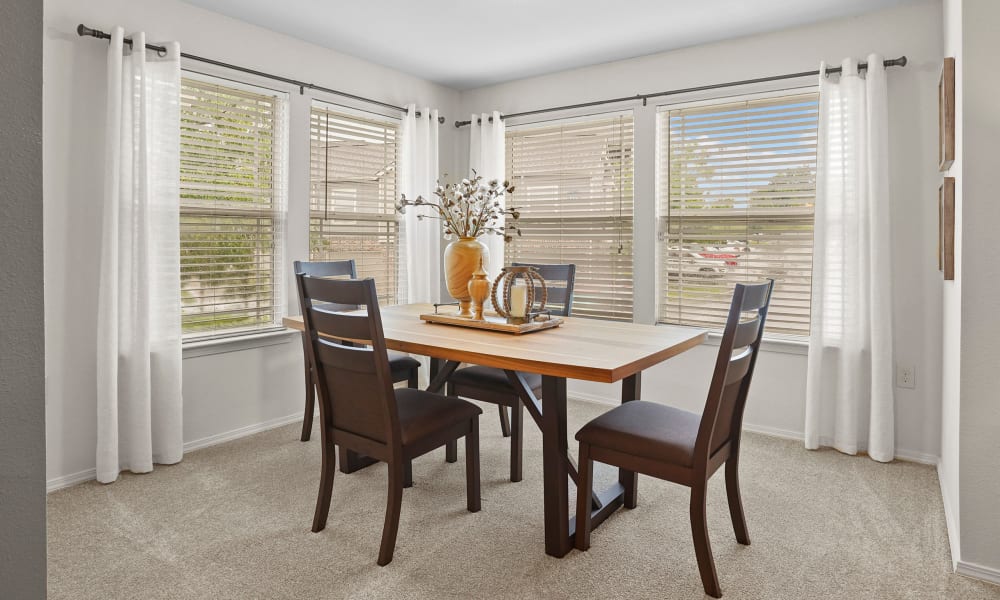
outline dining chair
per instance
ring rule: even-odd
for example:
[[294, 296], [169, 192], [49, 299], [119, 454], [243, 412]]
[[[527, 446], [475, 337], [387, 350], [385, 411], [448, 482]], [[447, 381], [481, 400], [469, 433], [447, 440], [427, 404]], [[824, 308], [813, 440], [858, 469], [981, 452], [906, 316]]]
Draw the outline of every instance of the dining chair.
[[[743, 413], [770, 302], [773, 280], [764, 283], [752, 285], [737, 284], [732, 300], [704, 410], [700, 415], [654, 402], [638, 400], [627, 402], [590, 421], [575, 434], [579, 444], [579, 472], [575, 545], [580, 551], [589, 549], [591, 533], [591, 499], [594, 461], [617, 466], [634, 478], [637, 472], [691, 487], [690, 516], [696, 556], [704, 589], [712, 597], [722, 597], [710, 545], [706, 519], [706, 499], [708, 480], [722, 464], [726, 464], [725, 478], [730, 513], [737, 542], [750, 545], [739, 489], [738, 464]], [[635, 508], [636, 500], [634, 488], [626, 491], [625, 506]], [[744, 313], [752, 313], [748, 319], [743, 318]]]
[[[458, 370], [450, 377], [447, 386], [448, 395], [468, 398], [498, 405], [502, 435], [511, 439], [510, 480], [515, 483], [522, 479], [523, 449], [523, 404], [502, 369], [479, 366], [470, 366]], [[547, 297], [546, 307], [556, 316], [569, 316], [572, 308], [575, 274], [575, 264], [549, 264], [513, 263], [513, 266], [531, 266], [536, 268], [546, 283]], [[542, 378], [539, 374], [522, 373], [526, 382], [536, 396], [541, 397]], [[458, 459], [454, 448], [448, 447], [448, 461]]]
[[[388, 465], [388, 495], [378, 564], [384, 566], [392, 560], [399, 523], [403, 488], [412, 459], [460, 438], [465, 437], [467, 508], [471, 513], [481, 510], [480, 487], [478, 419], [482, 409], [470, 402], [413, 388], [395, 389], [393, 385], [374, 280], [337, 280], [312, 277], [299, 272], [296, 276], [309, 355], [313, 365], [319, 400], [322, 449], [321, 477], [312, 530], [317, 533], [326, 527], [335, 473], [335, 446], [345, 447]], [[330, 309], [331, 305], [345, 304], [365, 309], [367, 314], [347, 314]]]
[[[316, 277], [357, 279], [356, 262], [352, 259], [347, 260], [314, 262], [293, 261], [294, 272]], [[389, 361], [393, 383], [406, 381], [409, 388], [417, 388], [419, 361], [405, 354], [389, 351]], [[303, 424], [300, 439], [305, 442], [310, 440], [315, 409], [315, 388], [311, 365], [308, 360], [308, 352], [305, 352], [305, 370], [306, 394]], [[342, 472], [349, 473], [355, 470], [355, 460], [343, 454], [340, 466]], [[357, 306], [341, 306], [333, 309], [341, 311], [356, 310]], [[308, 342], [308, 338], [304, 333], [302, 337], [304, 347]]]

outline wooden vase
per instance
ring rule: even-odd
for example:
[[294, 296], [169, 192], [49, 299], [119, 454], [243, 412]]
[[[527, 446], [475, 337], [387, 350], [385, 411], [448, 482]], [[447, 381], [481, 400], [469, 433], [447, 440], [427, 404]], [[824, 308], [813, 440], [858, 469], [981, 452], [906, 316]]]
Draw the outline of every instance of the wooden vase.
[[473, 320], [481, 321], [484, 320], [483, 309], [484, 311], [484, 303], [489, 296], [491, 287], [481, 257], [479, 265], [468, 283], [468, 290], [471, 298], [473, 315]]
[[459, 302], [459, 316], [470, 318], [473, 316], [470, 310], [471, 302], [468, 285], [473, 273], [481, 263], [488, 266], [489, 262], [489, 252], [487, 247], [475, 238], [464, 237], [447, 245], [444, 255], [444, 264], [446, 284], [450, 295]]

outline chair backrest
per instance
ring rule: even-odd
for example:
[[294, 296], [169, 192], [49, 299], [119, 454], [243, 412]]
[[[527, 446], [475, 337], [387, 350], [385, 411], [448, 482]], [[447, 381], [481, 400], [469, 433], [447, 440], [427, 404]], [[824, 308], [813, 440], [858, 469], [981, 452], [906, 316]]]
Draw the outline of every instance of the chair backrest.
[[[718, 356], [695, 447], [695, 465], [704, 467], [710, 458], [714, 454], [728, 442], [732, 442], [734, 451], [739, 442], [744, 408], [763, 332], [774, 282], [769, 280], [765, 283], [751, 285], [737, 284], [721, 341]], [[750, 313], [749, 318], [743, 319], [745, 313]]]
[[[541, 276], [545, 280], [547, 293], [547, 301], [546, 308], [555, 316], [571, 316], [575, 279], [575, 264], [543, 264], [514, 262], [511, 266], [528, 266], [535, 267]], [[536, 299], [540, 293], [540, 287], [536, 291]]]
[[[399, 439], [399, 424], [374, 279], [335, 280], [311, 276], [298, 272], [296, 276], [311, 364], [315, 367], [324, 440], [330, 427], [384, 443]], [[358, 307], [357, 314], [346, 314], [330, 308], [337, 306]]]
[[[357, 279], [357, 273], [355, 259], [346, 259], [348, 260], [307, 262], [308, 261], [294, 261], [293, 266], [293, 273], [297, 274], [302, 273], [308, 276], [323, 278]], [[326, 309], [338, 311], [356, 310], [358, 306], [344, 306], [327, 306]]]

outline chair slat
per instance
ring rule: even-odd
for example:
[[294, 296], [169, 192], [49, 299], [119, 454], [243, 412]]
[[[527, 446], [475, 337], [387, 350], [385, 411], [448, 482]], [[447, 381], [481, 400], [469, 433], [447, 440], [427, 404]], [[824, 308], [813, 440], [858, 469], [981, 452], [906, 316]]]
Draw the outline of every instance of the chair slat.
[[754, 351], [752, 347], [748, 347], [732, 358], [729, 362], [728, 368], [726, 372], [725, 383], [726, 386], [739, 381], [747, 374]]
[[303, 278], [303, 284], [308, 298], [315, 303], [333, 303], [347, 305], [364, 305], [367, 301], [368, 280], [332, 280], [308, 276]]
[[327, 277], [344, 277], [352, 279], [357, 279], [355, 260], [351, 259], [349, 260], [314, 262], [294, 261], [293, 265], [295, 274], [302, 273], [309, 276], [322, 278]]
[[[567, 296], [567, 291], [565, 288], [551, 287], [547, 287], [547, 303], [559, 304], [560, 305], [565, 304]], [[535, 298], [541, 298], [541, 287], [536, 285], [535, 292]]]
[[348, 371], [367, 374], [374, 374], [376, 370], [374, 355], [374, 351], [368, 347], [344, 346], [327, 340], [319, 339], [316, 344], [317, 358], [321, 365], [328, 366], [339, 371]]
[[743, 300], [741, 306], [741, 312], [757, 310], [767, 305], [771, 283], [761, 283], [763, 284], [744, 285], [744, 291]]
[[[570, 316], [572, 309], [572, 302], [575, 283], [575, 264], [547, 264], [514, 262], [511, 266], [533, 266], [546, 282], [547, 298], [547, 305], [552, 304], [561, 307], [556, 309], [550, 309], [551, 314], [555, 316]], [[540, 298], [541, 290], [536, 286], [535, 292], [536, 298]]]
[[314, 326], [319, 334], [341, 339], [356, 341], [370, 341], [372, 336], [370, 323], [367, 315], [351, 315], [338, 312], [329, 312], [313, 306], [310, 311]]
[[738, 348], [747, 346], [756, 341], [760, 326], [760, 318], [759, 315], [752, 320], [743, 322], [737, 325], [735, 334], [733, 347]]

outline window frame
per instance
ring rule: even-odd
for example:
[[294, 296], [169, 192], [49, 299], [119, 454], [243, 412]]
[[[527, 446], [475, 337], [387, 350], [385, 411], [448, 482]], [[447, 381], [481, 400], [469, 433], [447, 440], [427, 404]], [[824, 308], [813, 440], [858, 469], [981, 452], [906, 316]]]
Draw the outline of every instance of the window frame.
[[[662, 260], [663, 236], [668, 235], [667, 231], [661, 230], [660, 224], [663, 217], [663, 197], [661, 167], [664, 163], [664, 158], [661, 154], [665, 146], [661, 141], [662, 131], [660, 125], [661, 114], [676, 110], [690, 109], [792, 96], [816, 95], [818, 102], [819, 84], [804, 85], [697, 98], [693, 100], [658, 103], [652, 106], [654, 130], [653, 184], [654, 188], [653, 201], [655, 222], [653, 246], [655, 268], [654, 295], [654, 324], [667, 326], [703, 329], [708, 331], [709, 339], [717, 338], [722, 333], [722, 326], [712, 328], [694, 324], [664, 321], [662, 316], [664, 286], [663, 279], [666, 267]], [[772, 348], [787, 346], [791, 354], [804, 353], [804, 345], [809, 339], [809, 328], [803, 333], [789, 333], [769, 331], [766, 327], [762, 340]], [[815, 240], [813, 236], [810, 257], [813, 256]], [[812, 261], [810, 260], [810, 279], [812, 274]], [[810, 285], [810, 312], [812, 302]], [[813, 222], [815, 218], [815, 208], [814, 204]], [[817, 129], [819, 117], [817, 113]]]
[[[321, 260], [313, 255], [313, 219], [334, 223], [339, 219], [335, 210], [331, 210], [328, 217], [322, 216], [321, 211], [314, 211], [313, 206], [314, 197], [313, 190], [313, 114], [318, 110], [339, 115], [344, 118], [379, 124], [394, 129], [395, 159], [393, 193], [388, 199], [387, 208], [392, 209], [385, 212], [355, 212], [343, 213], [339, 220], [345, 222], [376, 223], [395, 223], [395, 231], [375, 234], [379, 236], [385, 235], [394, 237], [396, 248], [395, 282], [390, 293], [383, 293], [384, 285], [379, 288], [380, 303], [384, 306], [406, 303], [407, 284], [404, 223], [402, 217], [395, 209], [395, 204], [401, 191], [400, 168], [402, 117], [388, 115], [318, 98], [311, 98], [309, 102], [309, 125], [307, 133], [309, 145], [308, 156], [309, 169], [306, 217], [308, 232], [308, 255], [310, 261]], [[359, 279], [370, 275], [365, 273], [364, 266], [355, 259]], [[394, 302], [387, 301], [387, 297], [391, 297]]]
[[[566, 125], [575, 125], [627, 117], [631, 119], [631, 137], [627, 185], [623, 182], [627, 179], [620, 174], [619, 188], [629, 188], [631, 208], [627, 218], [628, 227], [620, 227], [625, 236], [622, 240], [628, 251], [630, 270], [629, 313], [627, 318], [610, 319], [621, 322], [635, 322], [637, 295], [634, 281], [635, 275], [637, 187], [636, 155], [637, 151], [636, 136], [637, 126], [640, 122], [637, 107], [621, 107], [623, 108], [575, 110], [567, 114], [514, 121], [506, 125], [505, 144], [508, 144], [511, 132], [537, 130]], [[525, 207], [519, 200], [519, 190], [522, 186], [512, 171], [511, 150], [508, 146], [505, 150], [506, 169], [505, 176], [515, 187], [515, 192], [507, 202], [509, 206]], [[586, 278], [586, 271], [581, 269], [581, 265], [577, 264], [576, 278], [577, 286], [574, 303], [574, 317], [608, 320], [607, 316], [578, 314], [579, 283]], [[520, 222], [526, 232], [530, 232], [530, 209], [522, 212]], [[512, 245], [517, 244], [516, 238], [505, 253], [505, 263], [509, 266], [515, 259]], [[531, 257], [516, 257], [517, 262], [539, 262], [539, 260]], [[588, 217], [578, 217], [583, 221]]]
[[[275, 97], [275, 105], [273, 154], [277, 159], [272, 162], [271, 232], [272, 246], [270, 261], [271, 265], [271, 319], [269, 323], [252, 326], [216, 328], [186, 332], [182, 330], [182, 346], [187, 349], [194, 349], [227, 341], [258, 337], [287, 331], [281, 322], [288, 313], [287, 308], [284, 258], [287, 252], [287, 230], [289, 187], [291, 94], [287, 91], [234, 79], [223, 75], [182, 67], [181, 72], [182, 88], [185, 80], [193, 80], [205, 84], [216, 85], [242, 92]], [[183, 198], [179, 197], [178, 219], [182, 219], [185, 215], [194, 216], [206, 213], [206, 208], [186, 207]], [[244, 211], [247, 216], [259, 216], [262, 210], [249, 208]], [[183, 194], [184, 184], [180, 182], [180, 189]]]

